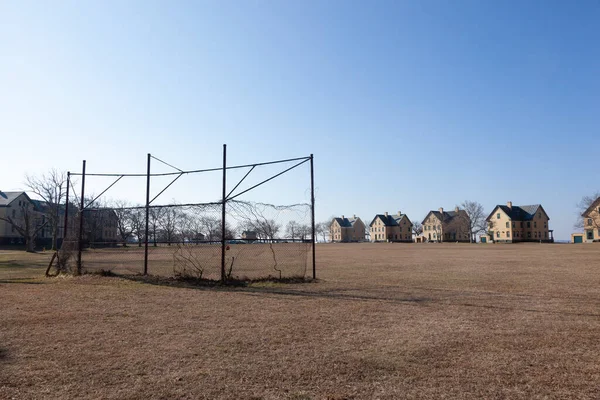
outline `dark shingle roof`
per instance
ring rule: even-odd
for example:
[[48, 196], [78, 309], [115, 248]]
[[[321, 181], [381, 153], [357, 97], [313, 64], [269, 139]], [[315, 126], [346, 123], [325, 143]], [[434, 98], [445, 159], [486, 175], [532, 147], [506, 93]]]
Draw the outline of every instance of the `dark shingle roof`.
[[0, 191], [0, 207], [4, 207], [9, 205], [17, 198], [25, 192], [6, 192]]
[[510, 208], [505, 205], [497, 205], [489, 216], [486, 220], [489, 220], [494, 213], [497, 208], [499, 208], [509, 216], [511, 220], [520, 221], [528, 221], [532, 220], [537, 213], [541, 207], [540, 203], [535, 205], [513, 206]]
[[352, 227], [352, 224], [348, 218], [336, 218], [333, 220], [337, 221], [341, 228], [342, 227]]
[[392, 216], [395, 220], [398, 225], [400, 220], [401, 221], [404, 217], [406, 217], [411, 225], [412, 225], [412, 223], [406, 214], [397, 214]]
[[443, 213], [443, 217], [442, 215], [439, 211], [435, 211], [431, 210], [426, 216], [422, 222], [424, 224], [430, 214], [432, 214], [442, 221], [447, 222], [452, 219], [458, 216], [462, 215], [468, 217], [468, 216], [465, 210], [459, 210], [458, 212], [454, 211], [444, 211]]
[[370, 224], [371, 227], [377, 218], [381, 219], [385, 226], [398, 226], [397, 220], [395, 219], [393, 215], [387, 215], [387, 216], [383, 214], [377, 214], [374, 218]]
[[345, 218], [335, 218], [332, 222], [333, 224], [333, 221], [337, 221], [340, 226], [340, 227], [349, 228], [353, 227], [356, 222], [360, 220], [360, 218], [359, 217], [355, 217], [349, 218], [343, 217]]
[[358, 217], [354, 218], [354, 217], [352, 218], [347, 218], [350, 224], [353, 226], [359, 219]]

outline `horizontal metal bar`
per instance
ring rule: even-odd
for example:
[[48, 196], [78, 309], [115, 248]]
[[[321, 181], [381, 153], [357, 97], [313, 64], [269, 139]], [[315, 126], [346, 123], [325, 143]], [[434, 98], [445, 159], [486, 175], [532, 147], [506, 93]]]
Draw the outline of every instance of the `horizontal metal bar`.
[[[269, 165], [297, 161], [302, 160], [306, 161], [310, 160], [310, 157], [298, 157], [300, 158], [295, 158], [275, 161], [251, 164], [232, 166], [226, 168], [227, 170]], [[223, 170], [222, 166], [217, 168], [201, 169], [195, 170], [176, 172], [162, 173], [158, 173], [150, 174], [150, 176], [166, 176], [184, 174], [188, 174], [206, 172], [222, 171]], [[126, 177], [147, 177], [147, 174], [144, 173], [140, 174], [128, 174], [106, 173], [86, 173], [86, 176], [92, 176], [117, 177], [121, 176]], [[72, 176], [81, 176], [81, 173], [71, 173]]]
[[[173, 204], [159, 205], [150, 205], [149, 208], [151, 209], [156, 208], [156, 209], [160, 208], [175, 207], [189, 207], [212, 206], [219, 206], [223, 203], [219, 201], [220, 202], [196, 203]], [[146, 207], [143, 205], [138, 206], [122, 207], [113, 207], [91, 208], [86, 208], [86, 211], [112, 210], [145, 210]]]

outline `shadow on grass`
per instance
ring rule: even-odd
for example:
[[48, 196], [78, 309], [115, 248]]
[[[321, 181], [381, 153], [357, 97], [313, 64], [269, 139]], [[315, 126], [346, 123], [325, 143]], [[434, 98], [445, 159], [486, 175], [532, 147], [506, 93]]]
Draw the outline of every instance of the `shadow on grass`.
[[370, 301], [420, 305], [431, 305], [435, 304], [447, 307], [462, 307], [488, 309], [503, 312], [512, 312], [517, 311], [531, 313], [548, 314], [568, 316], [600, 317], [600, 313], [582, 312], [532, 308], [524, 306], [500, 305], [459, 301], [453, 302], [445, 298], [440, 298], [417, 296], [404, 292], [398, 292], [393, 296], [382, 294], [348, 293], [349, 290], [360, 290], [359, 288], [353, 289], [338, 288], [326, 290], [306, 290], [312, 285], [318, 285], [318, 280], [299, 278], [283, 280], [269, 279], [250, 281], [232, 281], [225, 283], [209, 280], [167, 278], [158, 276], [128, 275], [122, 275], [109, 272], [102, 275], [151, 285], [200, 290], [223, 291], [257, 295], [288, 296], [331, 299], [351, 301]]
[[43, 262], [23, 262], [15, 260], [6, 260], [4, 261], [0, 261], [0, 270], [5, 268], [8, 269], [37, 269], [45, 267]]
[[44, 282], [40, 281], [33, 281], [32, 278], [15, 278], [11, 279], [0, 279], [0, 284], [28, 284], [37, 285], [44, 284]]
[[156, 276], [130, 275], [113, 274], [112, 272], [97, 273], [99, 274], [151, 285], [201, 290], [227, 291], [231, 292], [256, 294], [279, 295], [318, 298], [328, 298], [354, 301], [359, 300], [386, 301], [404, 303], [424, 303], [433, 299], [408, 295], [404, 297], [388, 297], [359, 294], [341, 293], [336, 290], [306, 290], [307, 286], [318, 284], [318, 280], [303, 278], [292, 278], [276, 279], [272, 278], [252, 280], [231, 280], [224, 283], [219, 281], [200, 279], [186, 279], [168, 278]]
[[8, 350], [6, 348], [2, 347], [0, 347], [0, 362], [6, 361], [8, 358]]

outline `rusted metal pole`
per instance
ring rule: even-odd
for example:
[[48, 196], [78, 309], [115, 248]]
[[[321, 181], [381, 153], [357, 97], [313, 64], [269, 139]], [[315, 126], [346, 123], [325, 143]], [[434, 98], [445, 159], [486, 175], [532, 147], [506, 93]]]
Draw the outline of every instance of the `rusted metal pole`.
[[226, 182], [226, 154], [227, 146], [225, 143], [223, 146], [223, 166], [222, 199], [222, 221], [221, 227], [222, 231], [221, 240], [221, 281], [225, 282], [226, 278], [225, 269], [226, 240]]
[[83, 235], [84, 217], [85, 199], [84, 201], [85, 193], [85, 188], [86, 166], [86, 160], [83, 160], [82, 173], [82, 182], [80, 202], [80, 208], [78, 240], [78, 247], [77, 266], [76, 275], [81, 275], [82, 269], [82, 257]]
[[311, 214], [312, 236], [312, 259], [313, 279], [316, 279], [316, 239], [315, 235], [316, 231], [315, 220], [315, 205], [314, 170], [314, 158], [312, 153], [310, 156], [310, 162], [311, 184]]
[[63, 246], [66, 239], [67, 239], [68, 227], [69, 206], [70, 184], [71, 186], [70, 179], [70, 172], [67, 172], [67, 181], [66, 196], [65, 211], [64, 220], [63, 239], [61, 244], [61, 248]]
[[147, 276], [148, 270], [148, 251], [149, 229], [149, 216], [150, 194], [150, 185], [151, 179], [150, 175], [151, 169], [151, 155], [152, 154], [148, 153], [147, 158], [147, 180], [146, 195], [145, 218], [145, 224], [144, 247], [144, 263], [143, 274]]

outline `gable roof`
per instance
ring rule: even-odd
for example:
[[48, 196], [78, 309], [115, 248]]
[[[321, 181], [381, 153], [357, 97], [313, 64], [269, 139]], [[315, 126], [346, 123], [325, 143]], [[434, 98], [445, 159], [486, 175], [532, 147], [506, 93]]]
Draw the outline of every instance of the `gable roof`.
[[582, 215], [584, 217], [586, 217], [591, 211], [597, 209], [595, 208], [600, 207], [600, 197], [594, 201]]
[[[51, 212], [51, 206], [45, 201], [43, 200], [31, 199], [30, 200], [34, 205], [35, 209], [44, 213], [48, 213]], [[64, 215], [65, 213], [65, 208], [66, 210], [65, 204], [60, 204], [58, 208], [59, 215]], [[72, 212], [76, 212], [78, 210], [78, 206], [72, 203], [70, 203], [69, 207]]]
[[399, 223], [405, 216], [411, 226], [413, 224], [406, 214], [397, 214], [392, 216], [398, 225], [399, 225]]
[[31, 200], [28, 195], [24, 192], [23, 191], [19, 192], [6, 192], [0, 191], [0, 207], [4, 207], [8, 206], [21, 195], [25, 195], [26, 198], [31, 201]]
[[389, 215], [389, 213], [387, 216], [383, 214], [377, 214], [373, 219], [369, 226], [372, 226], [377, 219], [379, 219], [383, 222], [385, 226], [398, 226], [397, 220], [395, 219], [393, 215]]
[[494, 214], [498, 208], [508, 215], [511, 220], [520, 221], [528, 221], [532, 220], [539, 210], [543, 210], [546, 215], [548, 215], [540, 204], [534, 204], [536, 205], [512, 206], [512, 208], [505, 205], [497, 205], [485, 220], [489, 221]]
[[452, 219], [458, 216], [463, 215], [467, 217], [468, 219], [468, 215], [465, 210], [451, 211], [443, 211], [443, 215], [438, 211], [431, 210], [422, 221], [422, 224], [425, 224], [425, 222], [429, 217], [432, 214], [437, 217], [440, 221], [445, 222], [447, 222]]
[[348, 218], [334, 218], [334, 222], [335, 220], [340, 226], [341, 227], [345, 227], [347, 228], [352, 227], [352, 223], [350, 222]]
[[341, 226], [339, 227], [348, 228], [352, 228], [356, 222], [357, 222], [361, 219], [359, 217], [355, 217], [349, 218], [343, 217], [345, 218], [335, 218], [332, 222], [332, 224], [335, 220]]

